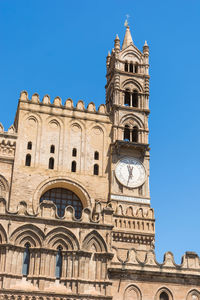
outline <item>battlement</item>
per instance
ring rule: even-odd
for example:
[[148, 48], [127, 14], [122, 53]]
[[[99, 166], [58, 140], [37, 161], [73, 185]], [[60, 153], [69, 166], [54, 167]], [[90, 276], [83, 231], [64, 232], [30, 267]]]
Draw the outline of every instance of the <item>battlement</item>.
[[132, 272], [143, 271], [145, 270], [151, 272], [159, 272], [160, 276], [164, 273], [169, 273], [178, 275], [182, 276], [184, 271], [184, 275], [198, 275], [199, 277], [200, 271], [200, 259], [198, 255], [194, 252], [186, 252], [182, 257], [181, 264], [176, 264], [175, 262], [173, 253], [167, 251], [164, 255], [163, 262], [159, 263], [156, 259], [156, 256], [154, 250], [150, 250], [146, 252], [146, 255], [142, 258], [140, 253], [141, 252], [133, 248], [128, 250], [113, 247], [114, 255], [112, 262], [113, 270], [111, 267], [110, 272], [115, 272], [116, 269], [123, 267], [123, 272]]
[[39, 204], [35, 213], [32, 210], [27, 204], [26, 202], [22, 201], [16, 207], [15, 211], [10, 211], [7, 206], [7, 202], [4, 198], [0, 198], [0, 214], [14, 217], [15, 216], [23, 216], [34, 218], [46, 219], [53, 219], [63, 221], [71, 222], [79, 224], [80, 223], [106, 224], [112, 227], [112, 220], [110, 216], [113, 211], [112, 208], [108, 207], [101, 208], [101, 213], [95, 211], [95, 207], [91, 208], [87, 207], [82, 210], [82, 214], [80, 218], [76, 218], [74, 208], [71, 206], [67, 206], [63, 217], [59, 217], [57, 213], [57, 207], [52, 201], [46, 200]]
[[28, 98], [28, 94], [27, 91], [23, 91], [20, 93], [20, 97], [19, 101], [26, 102], [33, 104], [37, 104], [42, 105], [59, 108], [73, 110], [82, 111], [90, 113], [96, 113], [100, 114], [107, 115], [107, 113], [105, 105], [103, 104], [100, 105], [96, 111], [95, 103], [91, 102], [89, 103], [87, 107], [86, 108], [83, 100], [79, 100], [75, 106], [72, 99], [68, 97], [63, 106], [61, 98], [57, 96], [57, 97], [54, 98], [53, 103], [51, 103], [49, 95], [45, 95], [42, 100], [41, 102], [39, 96], [36, 92], [32, 95], [31, 99]]

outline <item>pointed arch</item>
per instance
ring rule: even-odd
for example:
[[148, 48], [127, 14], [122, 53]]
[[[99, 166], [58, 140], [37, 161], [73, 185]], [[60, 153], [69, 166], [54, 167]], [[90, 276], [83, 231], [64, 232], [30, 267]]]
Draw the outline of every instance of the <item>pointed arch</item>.
[[14, 243], [14, 245], [24, 246], [27, 243], [29, 243], [31, 247], [41, 247], [43, 242], [44, 236], [44, 234], [41, 230], [41, 229], [34, 225], [30, 224], [26, 224], [19, 227], [13, 231], [10, 237], [10, 241]]
[[68, 250], [79, 250], [79, 245], [78, 241], [76, 237], [72, 232], [67, 229], [63, 227], [59, 227], [52, 230], [47, 234], [45, 238], [44, 245], [53, 249], [57, 249], [61, 245], [63, 249]]
[[156, 300], [166, 300], [164, 299], [169, 300], [173, 300], [173, 296], [171, 291], [166, 287], [162, 287], [157, 291], [156, 296]]
[[193, 289], [189, 291], [187, 295], [186, 300], [191, 300], [195, 299], [193, 296], [197, 296], [196, 297], [196, 300], [200, 300], [200, 292], [198, 290], [194, 289]]
[[123, 208], [121, 204], [117, 206], [116, 210], [116, 214], [119, 215], [124, 215]]
[[137, 81], [136, 80], [132, 78], [129, 78], [125, 80], [122, 84], [122, 89], [131, 88], [133, 89], [131, 90], [137, 90], [142, 93], [143, 92], [144, 92], [142, 85]]
[[134, 216], [133, 209], [133, 207], [132, 206], [128, 206], [126, 210], [126, 215], [129, 216]]
[[107, 252], [107, 247], [105, 242], [101, 235], [95, 230], [94, 230], [88, 234], [84, 239], [83, 244], [83, 249], [88, 250], [93, 249], [91, 248], [95, 249], [96, 252]]
[[143, 129], [144, 128], [144, 124], [142, 120], [137, 116], [131, 113], [130, 114], [123, 116], [120, 121], [120, 125], [123, 126], [126, 124], [129, 125], [131, 122], [132, 124], [133, 125], [137, 125], [139, 129]]
[[0, 244], [7, 243], [7, 235], [5, 230], [3, 226], [0, 224]]
[[142, 298], [142, 294], [139, 288], [135, 285], [132, 284], [130, 285], [125, 289], [124, 294], [123, 300], [134, 299], [141, 300]]
[[0, 174], [0, 197], [7, 198], [7, 195], [9, 191], [9, 186], [8, 182], [4, 176]]
[[134, 57], [135, 58], [139, 61], [141, 60], [142, 54], [140, 50], [135, 46], [132, 44], [130, 45], [126, 48], [121, 51], [121, 59], [126, 59], [126, 57], [130, 58], [130, 56]]

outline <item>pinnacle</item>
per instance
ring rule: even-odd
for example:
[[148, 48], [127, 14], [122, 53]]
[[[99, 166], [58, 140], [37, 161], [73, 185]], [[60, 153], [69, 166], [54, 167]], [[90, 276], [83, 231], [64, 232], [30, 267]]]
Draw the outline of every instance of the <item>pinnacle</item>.
[[129, 46], [131, 44], [133, 44], [133, 42], [129, 26], [127, 24], [126, 31], [122, 47], [122, 51], [123, 50]]

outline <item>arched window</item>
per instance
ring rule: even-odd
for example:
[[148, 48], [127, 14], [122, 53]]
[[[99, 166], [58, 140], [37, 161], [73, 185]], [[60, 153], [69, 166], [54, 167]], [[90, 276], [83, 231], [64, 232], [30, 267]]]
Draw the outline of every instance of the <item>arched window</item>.
[[71, 167], [71, 172], [76, 172], [76, 161], [73, 161]]
[[124, 103], [126, 106], [130, 106], [130, 94], [129, 90], [126, 90], [125, 93], [125, 99]]
[[77, 149], [75, 148], [73, 148], [72, 152], [72, 156], [75, 157], [77, 156]]
[[99, 175], [99, 167], [97, 163], [96, 165], [95, 163], [94, 168], [93, 174], [95, 175]]
[[99, 160], [99, 153], [100, 152], [96, 151], [94, 153], [94, 158], [95, 160]]
[[130, 141], [130, 129], [128, 125], [125, 125], [124, 132], [124, 141]]
[[130, 63], [130, 72], [133, 73], [133, 63]]
[[81, 201], [75, 193], [67, 189], [61, 188], [53, 188], [44, 193], [40, 199], [40, 203], [44, 200], [48, 200], [53, 202], [56, 205], [57, 209], [57, 213], [59, 217], [63, 217], [65, 212], [65, 208], [70, 205], [70, 206], [74, 207], [75, 213], [76, 218], [80, 218], [82, 212], [83, 206]]
[[49, 169], [54, 169], [54, 158], [52, 156], [49, 160]]
[[25, 276], [27, 276], [29, 272], [30, 258], [30, 250], [29, 252], [30, 245], [31, 244], [27, 243], [25, 245], [25, 250], [23, 256], [22, 274]]
[[61, 279], [60, 278], [62, 274], [62, 254], [61, 250], [62, 252], [62, 247], [60, 246], [56, 249], [58, 250], [56, 256], [56, 263], [55, 272], [55, 276], [57, 279]]
[[128, 63], [126, 61], [124, 67], [125, 72], [128, 72]]
[[27, 148], [28, 150], [32, 150], [32, 142], [30, 140], [27, 144]]
[[53, 145], [51, 145], [50, 149], [50, 153], [55, 153], [55, 146]]
[[135, 89], [132, 95], [132, 106], [134, 107], [138, 107], [138, 93]]
[[162, 300], [169, 300], [169, 297], [167, 293], [166, 292], [162, 292], [160, 295], [159, 299]]
[[137, 126], [134, 126], [132, 132], [132, 142], [138, 142], [138, 130]]
[[138, 73], [138, 64], [136, 62], [135, 67], [135, 73]]
[[31, 166], [31, 155], [29, 154], [26, 155], [25, 166]]

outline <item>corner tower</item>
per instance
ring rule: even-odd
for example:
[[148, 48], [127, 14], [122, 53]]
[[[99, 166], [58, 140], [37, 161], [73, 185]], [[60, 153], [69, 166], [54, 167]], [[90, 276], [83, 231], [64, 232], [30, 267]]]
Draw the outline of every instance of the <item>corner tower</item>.
[[[149, 175], [149, 148], [148, 139], [149, 131], [148, 126], [149, 104], [149, 48], [146, 41], [143, 47], [143, 53], [134, 45], [129, 26], [127, 25], [122, 47], [120, 47], [120, 41], [117, 34], [114, 44], [114, 49], [107, 55], [107, 64], [106, 105], [112, 120], [112, 139], [110, 155], [110, 200], [115, 208], [118, 207], [118, 211], [121, 210], [121, 215], [127, 215], [130, 206], [133, 212], [132, 216], [137, 214], [140, 208], [142, 210], [141, 221], [144, 217], [145, 211], [147, 215], [150, 208]], [[151, 245], [154, 238], [154, 223], [152, 214], [152, 221], [151, 225], [144, 225], [135, 226], [133, 231], [143, 231], [142, 236], [150, 234], [149, 239], [144, 239], [144, 242]], [[133, 242], [137, 245], [137, 239], [133, 238]], [[127, 228], [124, 224], [126, 231], [127, 233]]]

